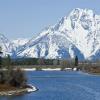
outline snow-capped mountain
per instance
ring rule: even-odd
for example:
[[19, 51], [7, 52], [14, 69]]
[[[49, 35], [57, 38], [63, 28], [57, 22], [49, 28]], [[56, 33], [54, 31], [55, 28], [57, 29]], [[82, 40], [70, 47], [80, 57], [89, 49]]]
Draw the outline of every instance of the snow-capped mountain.
[[17, 38], [19, 39], [12, 40], [12, 42], [17, 48], [22, 46], [26, 44], [29, 40], [30, 39], [24, 38]]
[[17, 56], [32, 57], [36, 57], [53, 58], [72, 58], [76, 55], [81, 59], [100, 59], [100, 15], [96, 15], [92, 10], [88, 9], [83, 9], [75, 8], [77, 9], [73, 9], [71, 13], [67, 16], [63, 17], [58, 23], [53, 26], [51, 26], [45, 29], [35, 38], [33, 38], [26, 43], [22, 45], [19, 47], [17, 46], [16, 54]]
[[4, 57], [5, 56], [8, 54], [13, 55], [11, 56], [15, 55], [15, 51], [14, 48], [15, 50], [14, 44], [7, 39], [4, 35], [0, 33], [0, 46], [2, 49]]
[[76, 8], [67, 16], [63, 17], [57, 24], [48, 28], [47, 28], [36, 37], [38, 38], [32, 39], [19, 50], [18, 55], [22, 56], [35, 57], [55, 58], [67, 58], [71, 57], [72, 58], [76, 55], [83, 59], [87, 59], [96, 58], [95, 55], [98, 54], [100, 55], [100, 52], [98, 51], [100, 48], [100, 16], [95, 14], [92, 10], [86, 9], [82, 9]]
[[25, 45], [25, 42], [26, 44], [29, 40], [30, 39], [19, 38], [15, 40], [9, 41], [11, 40], [6, 39], [8, 38], [6, 37], [2, 34], [0, 32], [0, 47], [2, 48], [3, 56], [7, 56], [8, 54], [13, 57], [17, 57], [16, 52], [17, 52], [17, 48], [18, 49], [24, 45]]

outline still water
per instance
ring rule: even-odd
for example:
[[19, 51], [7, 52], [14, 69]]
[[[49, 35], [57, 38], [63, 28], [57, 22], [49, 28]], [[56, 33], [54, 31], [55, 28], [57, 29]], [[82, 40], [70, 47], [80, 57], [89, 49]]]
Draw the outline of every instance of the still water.
[[52, 72], [44, 71], [36, 71], [38, 72], [32, 71], [34, 72], [27, 72], [27, 76], [29, 79], [29, 83], [34, 85], [34, 86], [38, 87], [39, 90], [35, 92], [18, 96], [12, 96], [4, 97], [0, 97], [0, 100], [100, 100], [100, 76], [86, 74], [81, 72], [72, 72], [56, 71], [50, 71]]

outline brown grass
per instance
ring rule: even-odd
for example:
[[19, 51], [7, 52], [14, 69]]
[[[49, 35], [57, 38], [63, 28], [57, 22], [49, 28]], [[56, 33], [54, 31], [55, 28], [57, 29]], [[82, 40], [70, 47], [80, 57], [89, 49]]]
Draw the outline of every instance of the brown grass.
[[15, 90], [18, 88], [5, 84], [0, 84], [0, 92], [4, 91], [8, 91]]

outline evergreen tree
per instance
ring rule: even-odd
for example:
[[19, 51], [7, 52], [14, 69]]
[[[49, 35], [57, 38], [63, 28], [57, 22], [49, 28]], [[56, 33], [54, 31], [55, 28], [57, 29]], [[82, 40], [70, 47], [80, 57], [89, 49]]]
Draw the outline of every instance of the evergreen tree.
[[0, 46], [0, 69], [2, 66], [2, 48]]
[[12, 76], [13, 68], [11, 65], [11, 58], [9, 54], [6, 59], [6, 65], [7, 63], [6, 67], [7, 71], [6, 70], [5, 77], [6, 83], [10, 83], [9, 82]]
[[75, 59], [75, 66], [78, 66], [78, 56], [76, 56]]
[[2, 66], [2, 59], [0, 55], [0, 69]]
[[2, 69], [2, 48], [0, 46], [0, 83], [4, 83], [4, 75], [1, 69]]
[[7, 65], [6, 65], [9, 73], [10, 72], [14, 69], [13, 68], [11, 64], [11, 59], [10, 55], [8, 55], [6, 61]]

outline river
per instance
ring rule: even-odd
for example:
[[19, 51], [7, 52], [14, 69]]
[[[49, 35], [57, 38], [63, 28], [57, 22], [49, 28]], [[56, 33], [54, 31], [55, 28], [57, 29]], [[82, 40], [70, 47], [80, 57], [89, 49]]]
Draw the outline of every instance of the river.
[[35, 71], [31, 72], [27, 72], [26, 74], [29, 80], [28, 79], [28, 83], [29, 83], [35, 86], [39, 89], [38, 91], [27, 94], [22, 95], [18, 96], [12, 96], [4, 97], [0, 97], [0, 100], [100, 100], [100, 76], [86, 74], [86, 73], [79, 72], [75, 72], [57, 71]]

